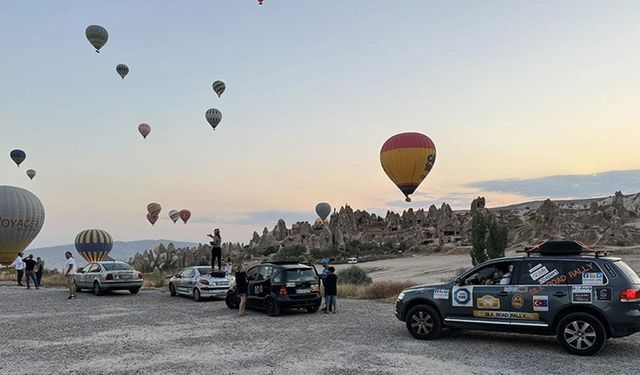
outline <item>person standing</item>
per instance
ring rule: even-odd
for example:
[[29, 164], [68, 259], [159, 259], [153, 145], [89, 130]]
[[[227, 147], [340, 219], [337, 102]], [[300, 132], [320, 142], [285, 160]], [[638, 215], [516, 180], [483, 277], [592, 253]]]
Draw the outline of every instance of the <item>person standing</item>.
[[230, 257], [229, 256], [226, 260], [225, 271], [227, 274], [231, 274], [233, 269], [233, 263]]
[[30, 289], [30, 281], [32, 280], [36, 289], [39, 289], [37, 281], [35, 275], [35, 268], [36, 262], [33, 258], [33, 257], [31, 253], [24, 261], [25, 265], [25, 269], [26, 281], [27, 289]]
[[18, 286], [23, 286], [22, 281], [23, 276], [24, 272], [25, 264], [22, 258], [23, 254], [24, 253], [20, 252], [17, 257], [11, 265], [16, 271], [17, 273], [17, 278]]
[[236, 293], [240, 300], [239, 305], [239, 316], [243, 316], [246, 315], [245, 311], [246, 309], [248, 288], [248, 284], [247, 280], [246, 273], [242, 265], [238, 265], [236, 269], [235, 277], [236, 287]]
[[332, 266], [328, 268], [329, 274], [326, 281], [325, 292], [325, 299], [327, 307], [326, 313], [331, 313], [335, 314], [336, 312], [337, 283], [337, 276], [335, 273], [335, 268]]
[[41, 286], [42, 277], [44, 269], [44, 265], [45, 265], [44, 261], [41, 257], [37, 257], [36, 261], [35, 272], [37, 284], [36, 283], [37, 287]]
[[322, 309], [323, 312], [326, 312], [328, 307], [327, 300], [326, 296], [327, 296], [326, 290], [327, 284], [327, 280], [330, 273], [329, 270], [329, 260], [327, 259], [321, 259], [321, 264], [323, 268], [321, 275], [321, 279], [324, 291], [325, 299], [325, 305]]
[[67, 251], [65, 254], [66, 260], [63, 269], [64, 275], [67, 285], [69, 289], [69, 296], [67, 299], [77, 298], [74, 277], [76, 273], [76, 262], [72, 255], [71, 251]]
[[210, 234], [206, 235], [213, 239], [210, 243], [212, 247], [212, 251], [211, 264], [212, 268], [215, 268], [216, 260], [217, 259], [218, 270], [222, 270], [222, 261], [221, 257], [222, 251], [221, 247], [222, 243], [221, 239], [220, 230], [216, 228], [213, 235]]

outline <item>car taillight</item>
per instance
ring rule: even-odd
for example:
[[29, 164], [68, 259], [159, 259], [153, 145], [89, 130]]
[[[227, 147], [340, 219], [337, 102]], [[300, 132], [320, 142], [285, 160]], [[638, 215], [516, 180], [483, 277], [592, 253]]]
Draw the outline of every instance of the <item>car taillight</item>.
[[209, 281], [205, 279], [202, 279], [198, 281], [200, 282], [200, 283], [205, 285], [209, 285]]
[[282, 297], [286, 296], [287, 295], [287, 291], [285, 286], [281, 286], [280, 290], [279, 291], [279, 296]]
[[620, 292], [620, 301], [623, 302], [636, 302], [640, 301], [640, 290], [632, 289], [628, 288], [630, 289], [625, 289]]
[[113, 280], [113, 274], [109, 273], [106, 275], [106, 280]]
[[144, 277], [143, 278], [143, 273], [138, 273], [138, 279], [143, 279]]

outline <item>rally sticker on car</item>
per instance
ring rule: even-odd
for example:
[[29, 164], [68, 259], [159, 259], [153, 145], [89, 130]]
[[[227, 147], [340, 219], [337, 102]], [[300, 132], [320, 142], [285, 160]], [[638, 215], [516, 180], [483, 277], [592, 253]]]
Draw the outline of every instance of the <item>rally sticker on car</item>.
[[514, 294], [511, 300], [512, 306], [514, 308], [519, 309], [523, 307], [524, 303], [524, 299], [522, 295], [517, 293], [515, 294]]
[[582, 274], [582, 284], [585, 285], [603, 285], [604, 283], [604, 277], [602, 272], [596, 272], [588, 273], [586, 272]]
[[544, 266], [541, 267], [536, 269], [534, 272], [530, 273], [530, 277], [534, 280], [537, 280], [548, 273], [549, 272], [547, 268]]
[[592, 303], [592, 286], [572, 286], [571, 299], [572, 303]]
[[600, 301], [612, 301], [612, 288], [595, 288], [595, 291], [596, 299]]
[[473, 302], [472, 298], [473, 286], [468, 286], [459, 287], [457, 286], [453, 288], [452, 297], [452, 307], [473, 307]]
[[492, 309], [499, 310], [501, 305], [500, 304], [500, 299], [490, 295], [484, 295], [481, 297], [477, 298], [476, 304], [478, 309]]
[[549, 311], [549, 305], [548, 296], [542, 295], [534, 295], [533, 298], [533, 310], [536, 311]]
[[434, 289], [434, 299], [443, 299], [445, 300], [449, 298], [449, 289], [447, 288], [443, 289]]
[[512, 312], [508, 311], [495, 311], [477, 310], [473, 310], [473, 317], [484, 318], [511, 319], [524, 320], [539, 320], [539, 313]]
[[550, 280], [554, 277], [558, 275], [559, 273], [556, 268], [554, 270], [548, 273], [537, 280], [539, 284], [543, 284]]

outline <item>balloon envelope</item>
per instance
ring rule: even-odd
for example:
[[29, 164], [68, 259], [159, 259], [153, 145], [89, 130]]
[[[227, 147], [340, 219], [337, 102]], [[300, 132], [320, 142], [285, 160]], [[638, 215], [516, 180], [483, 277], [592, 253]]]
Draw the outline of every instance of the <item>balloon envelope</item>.
[[148, 221], [153, 225], [157, 222], [158, 218], [159, 218], [158, 215], [154, 215], [150, 213], [149, 212], [146, 216]]
[[138, 127], [138, 129], [140, 133], [143, 137], [145, 139], [150, 134], [151, 128], [149, 124], [145, 123], [141, 123]]
[[316, 204], [315, 210], [318, 216], [324, 221], [326, 220], [326, 219], [329, 215], [331, 211], [331, 207], [329, 203], [323, 202]]
[[156, 216], [158, 216], [161, 211], [161, 205], [157, 203], [153, 202], [147, 205], [147, 210], [149, 214]]
[[223, 94], [226, 88], [225, 82], [217, 80], [219, 81], [215, 81], [212, 85], [212, 87], [214, 91], [218, 96], [219, 97]]
[[127, 65], [123, 64], [118, 64], [116, 68], [116, 72], [120, 75], [123, 80], [128, 73], [129, 73], [129, 69]]
[[32, 180], [36, 175], [36, 171], [32, 169], [30, 169], [26, 171], [27, 176]]
[[222, 116], [221, 112], [217, 109], [213, 108], [210, 109], [205, 112], [205, 117], [208, 122], [215, 131], [216, 128], [219, 124], [221, 122]]
[[10, 157], [17, 165], [18, 167], [26, 158], [26, 154], [23, 150], [15, 149], [10, 152]]
[[75, 247], [79, 254], [88, 262], [96, 262], [101, 261], [106, 257], [113, 247], [113, 240], [110, 234], [103, 230], [97, 229], [89, 229], [81, 232], [76, 236], [75, 243]]
[[183, 222], [186, 224], [188, 220], [189, 220], [191, 216], [191, 212], [188, 210], [184, 209], [179, 212], [179, 215]]
[[388, 139], [383, 145], [380, 152], [380, 161], [385, 172], [388, 176], [404, 194], [408, 203], [410, 200], [409, 195], [413, 193], [432, 169], [436, 159], [436, 149], [432, 140], [425, 135], [420, 133], [410, 132], [395, 135]]
[[86, 37], [95, 49], [98, 54], [99, 51], [106, 43], [108, 39], [108, 33], [106, 29], [101, 26], [97, 25], [91, 25], [86, 28], [85, 33]]
[[18, 253], [22, 251], [33, 241], [40, 231], [43, 225], [45, 217], [45, 213], [44, 208], [41, 202], [33, 193], [21, 188], [9, 186], [0, 186], [0, 263], [5, 264], [10, 264], [16, 258]]
[[175, 223], [177, 222], [177, 221], [180, 217], [180, 212], [177, 210], [173, 210], [169, 211], [169, 216], [171, 220]]

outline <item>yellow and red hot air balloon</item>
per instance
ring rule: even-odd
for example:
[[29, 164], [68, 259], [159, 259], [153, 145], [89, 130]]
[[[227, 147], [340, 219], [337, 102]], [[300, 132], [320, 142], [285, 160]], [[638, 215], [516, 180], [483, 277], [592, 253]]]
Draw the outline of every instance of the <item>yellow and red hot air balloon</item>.
[[383, 169], [388, 176], [404, 194], [407, 202], [411, 201], [409, 195], [413, 193], [429, 173], [433, 167], [436, 159], [436, 149], [432, 140], [424, 134], [413, 132], [396, 134], [388, 139], [383, 145], [380, 152], [380, 159]]

